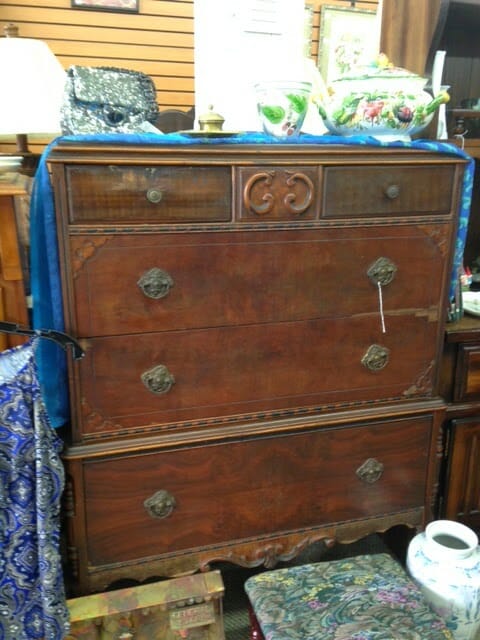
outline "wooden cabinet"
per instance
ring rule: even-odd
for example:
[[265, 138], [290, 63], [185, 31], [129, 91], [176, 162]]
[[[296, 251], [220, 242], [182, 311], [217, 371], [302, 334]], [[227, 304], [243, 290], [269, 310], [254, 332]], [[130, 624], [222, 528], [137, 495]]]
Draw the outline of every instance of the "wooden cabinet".
[[[480, 480], [478, 439], [480, 435], [480, 319], [466, 315], [458, 322], [447, 325], [441, 388], [441, 392], [448, 403], [445, 450], [445, 467], [439, 514], [443, 517], [461, 521], [480, 532]], [[464, 128], [469, 130], [463, 142], [467, 152], [477, 159], [475, 172], [471, 211], [464, 255], [464, 264], [472, 268], [480, 254], [479, 232], [480, 178], [478, 164], [480, 156], [479, 124], [478, 111], [460, 109], [463, 99], [474, 99], [480, 96], [480, 51], [478, 45], [478, 32], [480, 25], [480, 0], [443, 0], [444, 8], [438, 30], [438, 48], [446, 50], [444, 82], [450, 85], [450, 134], [454, 133], [456, 119], [462, 117]]]
[[480, 531], [480, 477], [478, 461], [480, 457], [480, 417], [474, 416], [469, 418], [457, 419], [451, 421], [449, 436], [450, 440], [448, 449], [447, 492], [445, 498], [443, 514], [448, 519], [460, 521], [477, 531]]
[[447, 325], [446, 341], [442, 371], [441, 391], [448, 402], [445, 438], [445, 467], [441, 493], [440, 516], [460, 521], [480, 532], [480, 468], [478, 463], [480, 454], [480, 320], [467, 315], [459, 321]]
[[[16, 323], [25, 327], [29, 326], [24, 280], [24, 273], [21, 250], [18, 238], [17, 222], [15, 211], [15, 196], [25, 196], [26, 192], [22, 185], [6, 181], [0, 181], [0, 320]], [[24, 342], [25, 338], [0, 333], [0, 349], [5, 349]]]
[[64, 454], [68, 475], [67, 508], [69, 558], [79, 594], [102, 589], [118, 579], [173, 575], [203, 569], [220, 560], [252, 567], [288, 559], [318, 539], [349, 541], [398, 525], [419, 528], [431, 517], [439, 463], [439, 441], [445, 406], [438, 393], [438, 377], [463, 164], [462, 158], [411, 149], [285, 145], [210, 145], [162, 146], [71, 144], [62, 141], [50, 154], [55, 195], [67, 331], [80, 339], [86, 358], [70, 364], [72, 411], [71, 439]]

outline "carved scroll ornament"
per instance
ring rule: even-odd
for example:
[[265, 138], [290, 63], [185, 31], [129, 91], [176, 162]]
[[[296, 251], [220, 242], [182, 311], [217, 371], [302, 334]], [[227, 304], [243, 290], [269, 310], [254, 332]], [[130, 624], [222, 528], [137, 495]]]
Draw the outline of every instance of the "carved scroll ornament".
[[[299, 172], [285, 171], [279, 174], [275, 171], [267, 171], [257, 173], [251, 176], [245, 185], [243, 195], [244, 206], [250, 212], [261, 216], [274, 212], [283, 211], [297, 216], [305, 212], [313, 202], [314, 192], [314, 185], [312, 181], [305, 173]], [[263, 187], [265, 193], [260, 197], [256, 189], [260, 182]], [[299, 191], [305, 191], [302, 202], [297, 202]], [[273, 187], [274, 180], [278, 181], [276, 187]], [[302, 190], [298, 189], [298, 185], [304, 186]]]

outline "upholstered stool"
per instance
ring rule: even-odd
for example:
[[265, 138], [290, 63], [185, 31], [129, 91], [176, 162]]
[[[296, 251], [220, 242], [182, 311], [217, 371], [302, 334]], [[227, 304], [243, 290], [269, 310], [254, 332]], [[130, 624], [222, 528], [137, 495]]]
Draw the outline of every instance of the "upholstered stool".
[[410, 579], [399, 563], [387, 554], [379, 553], [326, 562], [296, 566], [261, 573], [247, 579], [245, 587], [251, 606], [251, 640], [349, 640], [453, 640], [453, 636], [444, 623], [429, 607], [416, 584]]

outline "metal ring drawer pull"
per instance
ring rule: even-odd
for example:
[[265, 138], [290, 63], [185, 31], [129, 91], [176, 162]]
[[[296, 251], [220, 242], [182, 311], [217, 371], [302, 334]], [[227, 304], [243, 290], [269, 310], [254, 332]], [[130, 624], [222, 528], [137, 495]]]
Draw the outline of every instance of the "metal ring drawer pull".
[[166, 490], [163, 489], [156, 492], [151, 496], [145, 500], [143, 504], [146, 510], [151, 517], [157, 519], [164, 519], [170, 516], [176, 507], [176, 501], [173, 495]]
[[151, 188], [149, 189], [148, 189], [146, 193], [146, 197], [149, 202], [153, 204], [156, 204], [160, 202], [163, 198], [163, 192], [161, 189]]
[[160, 395], [169, 392], [175, 382], [175, 378], [164, 364], [160, 364], [141, 374], [141, 380], [148, 390], [155, 394]]
[[172, 277], [165, 271], [159, 268], [155, 267], [143, 273], [137, 282], [138, 285], [146, 297], [154, 299], [159, 299], [167, 296], [174, 283]]
[[392, 282], [398, 269], [394, 262], [387, 258], [383, 257], [379, 257], [367, 270], [367, 274], [371, 281], [376, 285], [381, 284], [379, 285], [386, 286]]
[[382, 370], [387, 364], [389, 360], [389, 349], [380, 345], [373, 344], [369, 346], [366, 352], [362, 358], [361, 362], [369, 371], [376, 372]]
[[372, 458], [368, 458], [356, 471], [356, 475], [365, 483], [372, 484], [378, 481], [382, 475], [384, 470], [384, 465], [376, 459]]
[[385, 188], [384, 192], [387, 198], [391, 200], [394, 200], [398, 198], [400, 194], [400, 189], [399, 185], [395, 184], [392, 184]]

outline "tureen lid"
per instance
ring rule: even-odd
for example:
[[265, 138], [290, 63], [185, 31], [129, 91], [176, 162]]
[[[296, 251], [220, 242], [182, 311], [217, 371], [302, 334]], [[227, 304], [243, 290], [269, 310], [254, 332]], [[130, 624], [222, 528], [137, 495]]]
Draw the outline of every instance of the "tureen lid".
[[390, 67], [381, 69], [370, 66], [363, 67], [358, 67], [352, 70], [347, 74], [340, 76], [335, 80], [358, 80], [371, 78], [380, 79], [378, 78], [387, 79], [409, 79], [422, 80], [426, 81], [426, 78], [402, 68], [396, 67]]
[[355, 81], [372, 79], [393, 80], [401, 80], [412, 81], [425, 84], [427, 79], [406, 69], [394, 66], [384, 54], [380, 54], [371, 64], [350, 69], [349, 71], [332, 81], [335, 82]]

